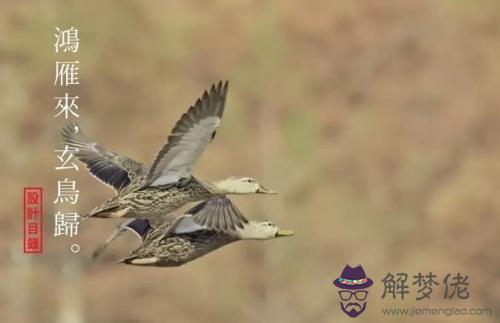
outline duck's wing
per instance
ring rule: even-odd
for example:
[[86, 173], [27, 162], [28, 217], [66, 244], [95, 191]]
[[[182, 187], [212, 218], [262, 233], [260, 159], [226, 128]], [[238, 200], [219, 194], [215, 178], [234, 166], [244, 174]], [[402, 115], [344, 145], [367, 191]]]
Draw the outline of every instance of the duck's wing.
[[79, 150], [72, 154], [79, 160], [85, 164], [91, 174], [103, 183], [108, 185], [119, 191], [130, 183], [135, 178], [141, 175], [144, 175], [146, 171], [144, 166], [140, 163], [126, 156], [121, 155], [108, 150], [96, 142], [89, 139], [76, 124], [68, 123], [61, 128], [60, 134], [62, 143], [71, 147], [77, 148]]
[[215, 84], [198, 99], [180, 119], [176, 124], [168, 138], [167, 142], [159, 152], [154, 161], [148, 173], [146, 181], [147, 185], [154, 186], [163, 185], [175, 182], [182, 178], [189, 178], [192, 173], [192, 168], [209, 143], [214, 137], [221, 120], [223, 114], [228, 86], [228, 82]]
[[131, 219], [117, 226], [115, 229], [105, 242], [99, 245], [93, 253], [91, 258], [94, 260], [98, 258], [111, 243], [125, 233], [125, 232], [130, 231], [137, 235], [140, 239], [144, 241], [146, 237], [152, 228], [147, 220], [143, 219]]
[[144, 219], [133, 219], [133, 220], [126, 223], [125, 228], [127, 230], [134, 232], [137, 236], [143, 240], [145, 240], [146, 237], [152, 228], [150, 225], [148, 220]]
[[179, 234], [192, 232], [200, 230], [210, 230], [228, 233], [234, 233], [239, 227], [241, 230], [248, 221], [233, 203], [227, 197], [214, 197], [198, 204], [184, 215], [172, 225], [171, 231], [174, 233]]

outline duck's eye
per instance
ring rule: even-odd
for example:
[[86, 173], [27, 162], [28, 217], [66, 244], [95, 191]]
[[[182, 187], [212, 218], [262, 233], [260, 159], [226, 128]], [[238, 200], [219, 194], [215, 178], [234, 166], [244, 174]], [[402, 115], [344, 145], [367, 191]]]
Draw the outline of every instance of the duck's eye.
[[251, 179], [247, 179], [246, 182], [251, 183], [254, 181]]

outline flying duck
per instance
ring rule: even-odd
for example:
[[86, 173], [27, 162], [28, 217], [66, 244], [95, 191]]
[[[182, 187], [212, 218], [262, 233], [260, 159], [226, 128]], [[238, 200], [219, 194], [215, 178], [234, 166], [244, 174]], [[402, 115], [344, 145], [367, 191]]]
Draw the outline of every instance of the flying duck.
[[293, 231], [280, 228], [271, 222], [267, 221], [258, 222], [247, 220], [231, 201], [227, 197], [213, 197], [198, 204], [183, 215], [165, 217], [163, 223], [155, 228], [151, 227], [146, 219], [134, 219], [127, 222], [120, 230], [115, 232], [109, 239], [94, 252], [94, 258], [100, 255], [107, 245], [116, 238], [116, 236], [128, 230], [133, 232], [142, 239], [142, 244], [129, 255], [116, 262], [132, 265], [166, 267], [179, 266], [235, 241], [253, 239], [264, 240], [293, 235]]
[[90, 173], [102, 182], [114, 188], [117, 194], [92, 210], [84, 218], [93, 217], [110, 218], [138, 218], [151, 220], [164, 216], [190, 202], [200, 201], [228, 194], [251, 194], [255, 193], [270, 194], [277, 193], [266, 188], [250, 177], [232, 177], [211, 183], [197, 179], [191, 174], [194, 165], [209, 143], [213, 140], [223, 115], [228, 86], [228, 81], [215, 84], [198, 99], [178, 121], [169, 136], [167, 142], [158, 153], [150, 168], [128, 157], [110, 151], [89, 139], [75, 124], [67, 124], [61, 131], [62, 143], [79, 150], [73, 155], [86, 165]]

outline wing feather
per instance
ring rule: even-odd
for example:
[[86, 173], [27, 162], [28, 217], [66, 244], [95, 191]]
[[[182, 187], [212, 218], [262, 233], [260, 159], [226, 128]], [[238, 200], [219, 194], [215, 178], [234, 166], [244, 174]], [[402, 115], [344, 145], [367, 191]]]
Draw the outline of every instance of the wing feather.
[[167, 142], [158, 153], [148, 173], [146, 182], [148, 185], [155, 186], [163, 185], [175, 182], [182, 178], [189, 178], [192, 173], [192, 168], [209, 143], [215, 135], [215, 132], [221, 121], [224, 109], [228, 86], [227, 80], [225, 83], [219, 82], [217, 85], [213, 84], [209, 91], [205, 91], [201, 98], [185, 113], [176, 124], [168, 138]]
[[190, 230], [187, 228], [192, 228], [192, 231], [204, 229], [230, 233], [235, 231], [237, 227], [242, 228], [249, 222], [229, 199], [225, 197], [215, 197], [200, 203], [186, 213], [185, 218], [180, 221], [179, 222], [174, 229], [174, 232], [182, 231], [183, 233]]
[[77, 159], [84, 163], [91, 174], [103, 183], [108, 185], [119, 191], [130, 183], [136, 176], [142, 175], [146, 172], [144, 166], [138, 162], [128, 157], [109, 151], [102, 146], [87, 137], [76, 124], [68, 123], [61, 128], [60, 134], [62, 143], [70, 147], [79, 149], [73, 154]]

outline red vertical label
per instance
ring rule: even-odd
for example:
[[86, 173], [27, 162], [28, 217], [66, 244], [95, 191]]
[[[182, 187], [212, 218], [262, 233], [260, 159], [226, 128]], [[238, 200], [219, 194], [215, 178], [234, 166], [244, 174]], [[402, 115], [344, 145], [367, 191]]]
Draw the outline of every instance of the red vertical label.
[[24, 188], [23, 201], [23, 226], [24, 230], [23, 235], [24, 253], [43, 253], [43, 189], [40, 187], [28, 187]]

